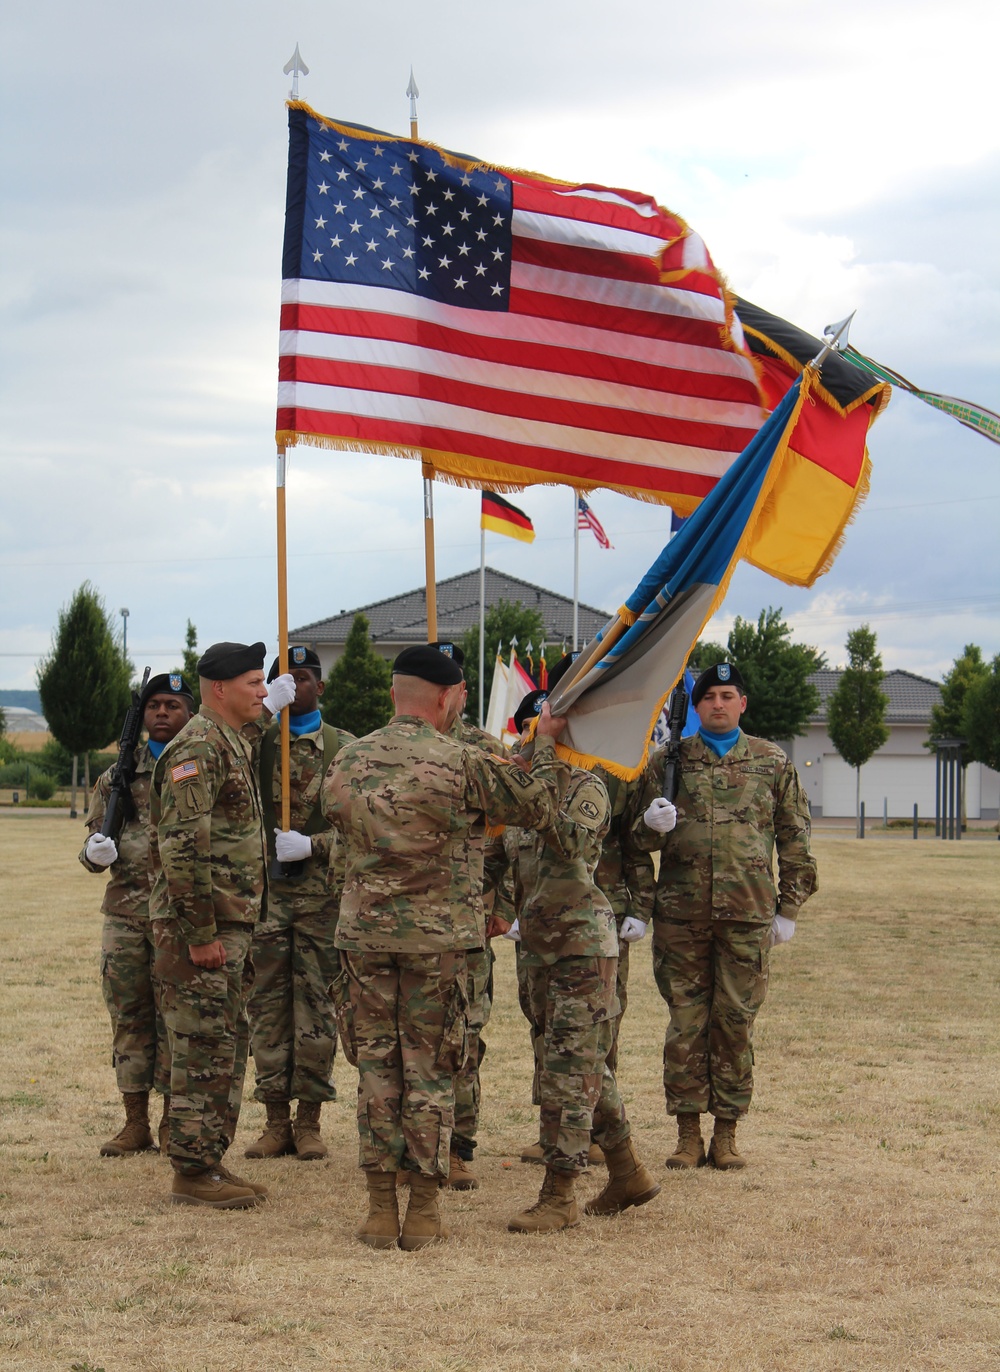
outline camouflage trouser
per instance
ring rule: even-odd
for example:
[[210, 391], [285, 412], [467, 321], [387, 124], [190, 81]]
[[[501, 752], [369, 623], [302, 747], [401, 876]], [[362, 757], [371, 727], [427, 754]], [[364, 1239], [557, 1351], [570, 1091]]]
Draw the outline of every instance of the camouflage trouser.
[[337, 912], [323, 911], [293, 915], [290, 920], [276, 920], [273, 906], [267, 920], [254, 929], [252, 956], [255, 972], [254, 989], [248, 1008], [251, 1030], [251, 1045], [256, 1074], [255, 1100], [267, 1102], [297, 1100], [320, 1102], [336, 1100], [332, 1071], [336, 1047], [336, 1021], [328, 990], [340, 963], [334, 944]]
[[102, 934], [101, 977], [103, 995], [112, 1023], [112, 1063], [115, 1069], [118, 1088], [122, 1093], [148, 1092], [154, 1089], [162, 1094], [169, 1092], [169, 1069], [165, 1029], [159, 1012], [153, 976], [154, 944], [149, 920], [134, 920], [105, 914]]
[[340, 950], [340, 968], [332, 988], [344, 1055], [358, 1067], [359, 1164], [363, 1169], [393, 1172], [404, 1169], [434, 1176], [447, 1177], [454, 1116], [454, 1078], [467, 1057], [467, 953], [421, 954], [374, 953]]
[[629, 1137], [630, 1129], [615, 1078], [607, 1063], [616, 1012], [615, 992], [616, 958], [567, 957], [549, 965], [524, 965], [526, 997], [536, 1062], [533, 1095], [540, 1105], [540, 1138], [547, 1164], [556, 1170], [575, 1174], [586, 1167], [591, 1136], [607, 1151]]
[[486, 1045], [480, 1034], [490, 1018], [492, 1005], [494, 953], [489, 945], [485, 949], [472, 951], [467, 954], [469, 1003], [468, 1014], [468, 1046], [466, 1061], [455, 1077], [455, 1118], [452, 1148], [467, 1160], [471, 1160], [476, 1143], [481, 1093], [479, 1070], [486, 1051]]
[[[627, 993], [629, 966], [629, 954], [630, 944], [619, 939], [619, 953], [617, 962], [616, 985], [616, 992], [619, 1004], [619, 1011], [613, 1022], [612, 1042], [607, 1057], [607, 1063], [613, 1074], [617, 1069], [620, 1027], [627, 1007], [628, 998]], [[623, 920], [617, 920], [619, 934]]]
[[169, 1156], [174, 1169], [192, 1176], [220, 1161], [233, 1140], [240, 1111], [249, 1037], [246, 1007], [254, 976], [250, 950], [253, 929], [248, 924], [220, 924], [217, 935], [225, 947], [227, 962], [217, 970], [198, 968], [190, 960], [187, 944], [173, 920], [154, 920], [153, 929], [156, 947], [155, 966], [170, 1056], [170, 1083]]
[[[607, 1064], [613, 1074], [617, 1071], [619, 1036], [621, 1024], [628, 1001], [627, 991], [629, 960], [629, 944], [619, 941], [619, 951], [616, 974], [616, 992], [619, 1008], [612, 1021], [611, 1043], [607, 1055]], [[536, 1081], [538, 1058], [538, 1036], [533, 1024], [527, 988], [527, 968], [520, 954], [520, 944], [516, 944], [517, 953], [516, 962], [519, 1005], [531, 1028], [531, 1041], [536, 1064]], [[533, 1104], [538, 1104], [537, 1091], [533, 1090]]]
[[753, 1023], [767, 990], [769, 925], [729, 920], [693, 923], [657, 920], [654, 925], [653, 966], [656, 983], [671, 1012], [664, 1045], [664, 1087], [668, 1114], [706, 1112], [733, 1120], [747, 1113], [753, 1089]]

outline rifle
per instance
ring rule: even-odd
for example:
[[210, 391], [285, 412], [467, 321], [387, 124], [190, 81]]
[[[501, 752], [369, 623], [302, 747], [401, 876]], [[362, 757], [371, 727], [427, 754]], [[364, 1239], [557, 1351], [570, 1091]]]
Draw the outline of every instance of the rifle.
[[135, 752], [142, 727], [143, 717], [140, 702], [150, 676], [150, 669], [147, 665], [138, 691], [133, 690], [131, 704], [125, 719], [119, 743], [119, 755], [111, 776], [111, 791], [100, 832], [102, 836], [110, 837], [117, 841], [124, 823], [135, 815], [131, 791], [131, 785], [135, 775]]
[[665, 750], [665, 760], [662, 796], [672, 803], [676, 800], [679, 784], [680, 746], [688, 709], [688, 692], [684, 689], [683, 675], [675, 687], [671, 697], [668, 714], [669, 737]]

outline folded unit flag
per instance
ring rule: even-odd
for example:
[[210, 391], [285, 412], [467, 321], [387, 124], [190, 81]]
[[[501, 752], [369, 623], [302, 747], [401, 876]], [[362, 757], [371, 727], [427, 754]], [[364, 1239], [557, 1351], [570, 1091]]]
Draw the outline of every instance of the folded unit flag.
[[583, 497], [577, 495], [577, 525], [579, 530], [588, 530], [593, 533], [600, 547], [604, 549], [611, 549], [612, 545], [603, 527]]
[[638, 775], [645, 764], [649, 740], [669, 694], [683, 673], [691, 649], [724, 597], [735, 566], [752, 545], [763, 513], [771, 499], [780, 497], [783, 478], [796, 464], [789, 462], [789, 441], [817, 382], [814, 368], [808, 368], [794, 382], [758, 434], [675, 535], [617, 614], [583, 651], [549, 697], [552, 713], [569, 717], [556, 751], [579, 765], [591, 766], [598, 762], [615, 774], [629, 779]]
[[644, 194], [513, 171], [416, 141], [325, 118], [297, 101], [289, 105], [289, 153], [284, 250], [277, 428], [278, 444], [304, 443], [422, 458], [437, 474], [462, 483], [511, 490], [538, 482], [610, 488], [690, 511], [705, 496], [759, 427], [763, 414], [753, 363], [706, 247], [684, 222]]
[[491, 531], [530, 543], [536, 538], [532, 521], [523, 511], [494, 492], [485, 490], [482, 492], [481, 529]]

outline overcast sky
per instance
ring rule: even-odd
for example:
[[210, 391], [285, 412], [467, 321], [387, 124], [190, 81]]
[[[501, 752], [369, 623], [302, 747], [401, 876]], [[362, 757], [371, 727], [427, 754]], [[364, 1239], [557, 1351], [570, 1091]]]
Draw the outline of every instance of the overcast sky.
[[[364, 7], [290, 0], [177, 0], [170, 6], [6, 0], [1, 29], [0, 449], [2, 453], [0, 687], [31, 687], [61, 606], [89, 579], [114, 612], [127, 605], [130, 657], [159, 671], [178, 664], [188, 617], [204, 646], [217, 639], [276, 641], [274, 419], [289, 78], [281, 72], [297, 41], [311, 70], [299, 93], [320, 112], [405, 135], [410, 63], [420, 88], [420, 133], [428, 139], [504, 165], [648, 192], [699, 230], [736, 292], [812, 332], [858, 308], [851, 342], [920, 385], [1000, 409], [1000, 124], [994, 111], [1000, 6], [969, 0], [849, 0], [827, 6], [780, 0], [704, 0], [699, 6], [510, 0], [504, 6], [389, 0]], [[1000, 652], [1000, 448], [899, 391], [870, 434], [873, 486], [833, 570], [810, 591], [793, 590], [747, 567], [738, 571], [714, 637], [737, 615], [781, 604], [799, 636], [842, 663], [847, 631], [866, 620], [876, 629], [886, 665], [940, 677], [967, 641]], [[291, 456], [288, 482], [290, 623], [295, 626], [423, 584], [420, 465], [300, 447]], [[591, 500], [616, 549], [582, 542], [581, 600], [612, 612], [666, 541], [667, 511], [599, 491]], [[489, 534], [488, 563], [555, 590], [572, 594], [572, 496], [563, 488], [534, 488], [515, 498], [536, 523], [532, 547]], [[436, 485], [438, 576], [447, 577], [479, 565], [478, 493]]]

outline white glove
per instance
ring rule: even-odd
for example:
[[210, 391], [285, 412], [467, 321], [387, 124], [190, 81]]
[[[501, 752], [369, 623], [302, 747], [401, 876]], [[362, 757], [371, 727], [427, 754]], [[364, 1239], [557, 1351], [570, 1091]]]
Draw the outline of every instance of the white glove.
[[787, 918], [778, 913], [773, 917], [769, 935], [769, 947], [785, 943], [791, 940], [795, 932], [795, 921]]
[[263, 702], [263, 707], [273, 716], [277, 715], [284, 706], [291, 704], [295, 698], [296, 686], [294, 679], [290, 673], [277, 676], [269, 685], [267, 694]]
[[633, 916], [628, 916], [623, 922], [620, 933], [620, 937], [623, 942], [629, 943], [639, 941], [644, 937], [647, 929], [647, 923]]
[[521, 942], [521, 934], [519, 928], [519, 919], [515, 920], [508, 930], [501, 937], [516, 942]]
[[116, 861], [118, 857], [118, 849], [113, 839], [99, 834], [92, 834], [88, 839], [85, 849], [85, 855], [92, 864], [101, 868], [106, 868]]
[[677, 820], [677, 812], [674, 804], [663, 797], [656, 797], [644, 814], [644, 822], [650, 829], [662, 834], [668, 833], [675, 828]]
[[275, 828], [275, 846], [276, 856], [279, 861], [291, 863], [305, 859], [312, 855], [312, 842], [310, 837], [294, 830], [284, 831]]

